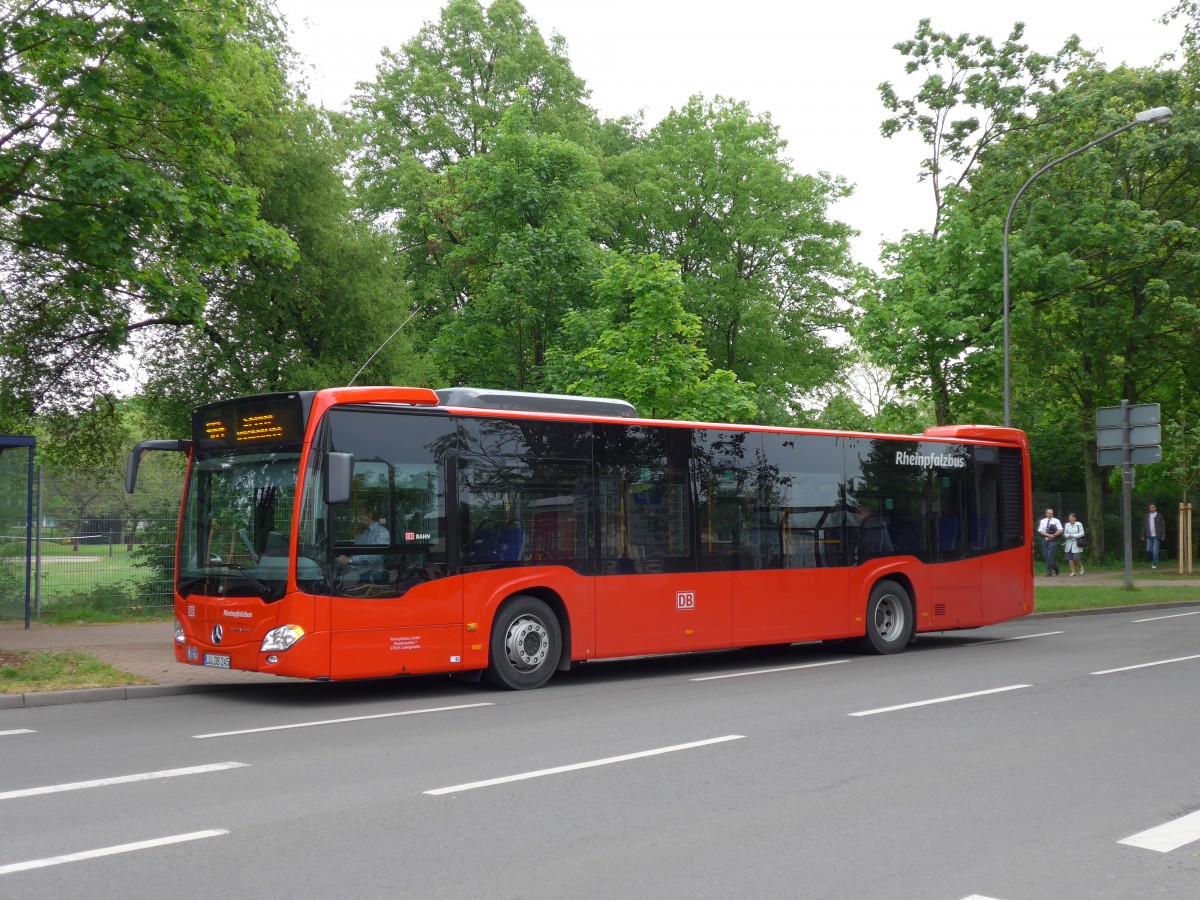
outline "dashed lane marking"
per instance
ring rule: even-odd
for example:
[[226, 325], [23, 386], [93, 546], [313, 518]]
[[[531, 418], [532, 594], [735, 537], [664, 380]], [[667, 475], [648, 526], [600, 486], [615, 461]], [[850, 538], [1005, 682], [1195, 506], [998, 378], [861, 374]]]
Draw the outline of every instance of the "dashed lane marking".
[[249, 764], [237, 762], [220, 763], [143, 773], [99, 779], [16, 790], [0, 793], [0, 800], [6, 800], [62, 792], [176, 777], [208, 773], [249, 766]]
[[1022, 689], [1032, 687], [1028, 684], [1017, 684], [998, 688], [943, 697], [857, 712], [849, 713], [849, 716], [859, 717], [872, 715], [955, 701]]
[[307, 722], [295, 723], [223, 732], [194, 735], [193, 739], [204, 739], [283, 730], [339, 724], [422, 714], [492, 706], [491, 702], [476, 703], [436, 708], [421, 709]]
[[478, 781], [425, 791], [427, 795], [443, 795], [541, 777], [634, 760], [664, 754], [702, 747], [725, 742], [743, 739], [744, 735], [727, 735], [720, 737], [589, 761]]
[[211, 829], [200, 831], [152, 839], [74, 853], [0, 866], [0, 875], [3, 875], [72, 862], [81, 861], [113, 855], [191, 841], [228, 834], [226, 829]]

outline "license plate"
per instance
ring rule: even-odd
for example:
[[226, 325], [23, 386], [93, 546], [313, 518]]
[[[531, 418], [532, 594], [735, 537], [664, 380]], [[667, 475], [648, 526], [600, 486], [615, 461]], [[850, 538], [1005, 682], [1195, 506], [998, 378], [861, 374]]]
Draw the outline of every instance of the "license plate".
[[209, 654], [205, 653], [203, 660], [203, 665], [209, 667], [214, 667], [228, 669], [230, 668], [231, 657], [229, 655]]

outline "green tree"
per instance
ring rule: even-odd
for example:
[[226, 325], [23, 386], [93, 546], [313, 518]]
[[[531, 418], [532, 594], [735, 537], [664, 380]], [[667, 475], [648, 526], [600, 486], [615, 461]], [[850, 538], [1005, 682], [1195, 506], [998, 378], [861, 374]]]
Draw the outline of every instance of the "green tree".
[[381, 233], [389, 235], [402, 262], [414, 308], [421, 310], [413, 325], [418, 348], [432, 352], [444, 378], [508, 387], [537, 387], [544, 348], [562, 313], [591, 278], [582, 242], [590, 228], [593, 173], [582, 147], [592, 140], [595, 117], [586, 104], [586, 87], [571, 69], [564, 41], [557, 35], [547, 42], [518, 0], [497, 0], [485, 9], [477, 0], [450, 0], [435, 22], [429, 22], [397, 52], [386, 51], [373, 82], [361, 84], [352, 104], [351, 128], [357, 144], [352, 162], [359, 203]]
[[1063, 92], [1043, 104], [1037, 127], [1002, 147], [980, 189], [1015, 193], [1014, 181], [1044, 160], [1056, 158], [1131, 120], [1136, 110], [1163, 105], [1177, 109], [1177, 117], [1169, 126], [1136, 129], [1064, 163], [1037, 181], [1024, 196], [1013, 229], [1012, 276], [1014, 353], [1018, 422], [1054, 427], [1062, 445], [1074, 446], [1085, 478], [1090, 519], [1097, 520], [1109, 473], [1095, 465], [1092, 437], [1096, 408], [1120, 402], [1161, 401], [1166, 417], [1175, 418], [1181, 404], [1179, 385], [1187, 385], [1192, 396], [1200, 386], [1200, 356], [1194, 339], [1200, 328], [1200, 218], [1196, 211], [1200, 190], [1200, 143], [1181, 71], [1093, 67], [1076, 72]]
[[[862, 296], [862, 315], [854, 332], [857, 341], [875, 358], [894, 367], [899, 386], [924, 388], [931, 394], [937, 424], [946, 424], [978, 406], [995, 419], [979, 392], [971, 393], [981, 360], [971, 357], [978, 349], [995, 343], [989, 333], [998, 319], [999, 305], [979, 289], [983, 269], [967, 219], [976, 200], [971, 189], [973, 175], [996, 143], [1029, 127], [1038, 104], [1058, 90], [1058, 77], [1087, 58], [1073, 36], [1054, 57], [1032, 52], [1022, 41], [1025, 25], [1017, 23], [1003, 44], [983, 36], [938, 32], [923, 18], [912, 38], [894, 45], [905, 59], [905, 73], [921, 79], [910, 96], [903, 96], [890, 81], [878, 87], [885, 107], [892, 115], [880, 125], [885, 138], [907, 131], [919, 134], [930, 151], [918, 170], [920, 179], [929, 183], [935, 205], [930, 229], [908, 235], [884, 248], [885, 274], [877, 289]], [[946, 233], [957, 209], [960, 224], [957, 233]]]
[[456, 301], [451, 309], [431, 317], [438, 333], [432, 344], [439, 364], [454, 382], [535, 390], [542, 386], [545, 357], [568, 309], [589, 306], [590, 283], [596, 272], [597, 250], [588, 235], [596, 177], [592, 157], [576, 144], [532, 130], [530, 105], [519, 97], [496, 130], [490, 153], [465, 159], [439, 174], [439, 199], [431, 205], [425, 230], [447, 277], [454, 281]]
[[[289, 233], [298, 248], [296, 260], [287, 266], [270, 254], [251, 253], [234, 268], [215, 272], [204, 280], [209, 296], [199, 321], [185, 327], [158, 328], [146, 346], [144, 366], [148, 379], [145, 393], [149, 410], [169, 433], [186, 433], [190, 408], [218, 397], [258, 392], [309, 389], [348, 383], [373, 353], [412, 312], [401, 274], [386, 240], [353, 215], [353, 202], [341, 173], [347, 152], [325, 116], [299, 98], [289, 97], [280, 72], [275, 97], [245, 129], [238, 159], [244, 178], [258, 189], [263, 220]], [[414, 353], [403, 330], [373, 359], [358, 383], [429, 383], [424, 357]]]
[[742, 383], [728, 370], [714, 370], [699, 343], [701, 328], [698, 318], [684, 309], [684, 289], [676, 263], [630, 251], [610, 254], [595, 287], [598, 307], [567, 313], [561, 346], [550, 351], [547, 368], [550, 389], [575, 394], [618, 397], [631, 402], [642, 416], [717, 421], [753, 421], [759, 414], [754, 398], [754, 385]]
[[261, 220], [254, 191], [238, 179], [231, 152], [242, 112], [223, 72], [268, 54], [251, 26], [266, 14], [255, 0], [216, 0], [198, 5], [168, 0], [18, 0], [0, 9], [0, 330], [0, 395], [7, 397], [9, 417], [47, 406], [72, 407], [101, 391], [120, 367], [119, 358], [134, 331], [157, 324], [197, 322], [206, 302], [205, 276], [254, 252], [285, 260], [292, 252], [288, 235]]
[[[698, 96], [664, 118], [633, 151], [637, 178], [616, 239], [675, 261], [680, 267], [687, 310], [699, 317], [702, 327], [701, 343], [713, 364], [757, 385], [757, 401], [765, 416], [774, 421], [788, 421], [795, 396], [829, 380], [838, 368], [839, 355], [823, 335], [845, 324], [844, 307], [839, 303], [856, 276], [847, 245], [852, 230], [828, 217], [830, 205], [850, 192], [844, 181], [827, 175], [797, 175], [784, 155], [786, 145], [769, 116], [753, 114], [746, 104], [718, 98], [710, 102]], [[620, 175], [627, 182], [632, 180], [627, 170]]]

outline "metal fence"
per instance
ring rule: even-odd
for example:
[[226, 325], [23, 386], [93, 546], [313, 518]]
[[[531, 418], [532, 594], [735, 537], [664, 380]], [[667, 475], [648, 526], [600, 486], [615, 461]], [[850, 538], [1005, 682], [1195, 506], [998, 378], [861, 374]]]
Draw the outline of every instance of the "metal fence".
[[31, 486], [35, 440], [31, 437], [0, 435], [0, 521], [5, 527], [0, 530], [0, 615], [26, 619], [30, 608], [31, 568], [29, 564], [30, 532], [33, 520]]
[[[120, 613], [171, 607], [175, 535], [181, 485], [180, 473], [145, 468], [139, 473], [138, 490], [133, 496], [124, 491], [121, 471], [67, 469], [36, 465], [34, 469], [34, 497], [31, 601], [33, 617], [89, 611]], [[6, 520], [0, 524], [10, 538], [20, 526]]]
[[[1047, 507], [1054, 509], [1056, 517], [1065, 523], [1068, 515], [1074, 512], [1089, 534], [1096, 535], [1102, 528], [1106, 555], [1111, 558], [1121, 558], [1123, 554], [1123, 534], [1122, 499], [1119, 493], [1105, 497], [1102, 522], [1088, 522], [1087, 500], [1085, 494], [1034, 491], [1032, 499], [1036, 521]], [[1180, 534], [1179, 521], [1179, 507], [1181, 502], [1192, 503], [1194, 517], [1200, 512], [1200, 496], [1189, 496], [1186, 501], [1149, 495], [1134, 493], [1132, 497], [1132, 529], [1134, 562], [1145, 560], [1144, 548], [1139, 540], [1142, 520], [1151, 502], [1165, 518], [1167, 537], [1160, 547], [1159, 560], [1171, 563], [1178, 559]], [[1193, 527], [1193, 559], [1196, 555], [1197, 529]], [[1035, 547], [1035, 554], [1041, 549]]]

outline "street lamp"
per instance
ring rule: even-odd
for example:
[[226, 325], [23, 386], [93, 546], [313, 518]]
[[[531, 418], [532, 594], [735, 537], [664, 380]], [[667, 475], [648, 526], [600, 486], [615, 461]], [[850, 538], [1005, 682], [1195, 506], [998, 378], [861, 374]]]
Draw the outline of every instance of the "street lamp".
[[1034, 173], [1024, 184], [1013, 199], [1008, 210], [1003, 231], [1003, 356], [1004, 372], [1003, 377], [1004, 425], [1011, 428], [1010, 319], [1009, 270], [1009, 232], [1014, 211], [1017, 203], [1027, 188], [1041, 175], [1058, 164], [1083, 153], [1095, 146], [1141, 124], [1155, 124], [1168, 121], [1174, 115], [1168, 107], [1156, 107], [1135, 114], [1134, 120], [1045, 165]]

